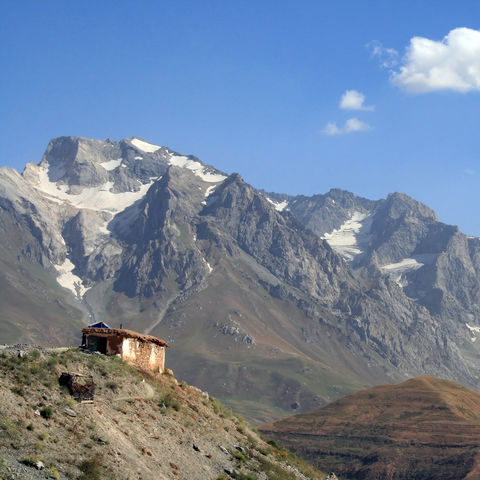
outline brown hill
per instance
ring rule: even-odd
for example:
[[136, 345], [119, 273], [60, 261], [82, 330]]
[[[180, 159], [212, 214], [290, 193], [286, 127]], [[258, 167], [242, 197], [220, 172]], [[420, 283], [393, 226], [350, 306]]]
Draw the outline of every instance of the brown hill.
[[430, 377], [418, 377], [396, 385], [382, 385], [358, 392], [336, 401], [320, 409], [281, 420], [263, 426], [260, 430], [270, 438], [274, 439], [325, 470], [333, 470], [343, 477], [353, 479], [434, 479], [439, 480], [480, 479], [480, 394], [452, 382]]

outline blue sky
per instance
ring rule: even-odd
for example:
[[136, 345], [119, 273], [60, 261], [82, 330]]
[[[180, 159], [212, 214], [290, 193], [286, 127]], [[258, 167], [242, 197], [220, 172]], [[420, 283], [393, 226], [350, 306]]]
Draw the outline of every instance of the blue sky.
[[391, 1], [207, 1], [34, 1], [3, 1], [0, 22], [0, 164], [22, 169], [27, 161], [39, 162], [50, 138], [68, 135], [118, 139], [135, 135], [186, 154], [190, 153], [228, 173], [237, 172], [257, 188], [292, 194], [324, 193], [335, 186], [372, 199], [384, 197], [390, 192], [402, 191], [434, 208], [441, 221], [457, 225], [467, 234], [480, 236], [480, 218], [477, 212], [480, 200], [480, 1]]

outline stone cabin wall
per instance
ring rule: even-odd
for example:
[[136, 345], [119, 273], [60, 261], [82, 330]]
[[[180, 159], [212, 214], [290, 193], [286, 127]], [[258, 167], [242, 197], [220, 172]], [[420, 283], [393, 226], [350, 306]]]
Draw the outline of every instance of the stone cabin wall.
[[96, 333], [85, 336], [85, 343], [89, 337], [94, 337], [98, 339], [104, 339], [104, 347], [107, 351], [101, 352], [110, 355], [120, 355], [124, 361], [138, 365], [141, 368], [155, 372], [162, 373], [165, 368], [165, 347], [152, 342], [132, 337], [126, 337], [122, 335]]
[[109, 355], [115, 355], [122, 354], [122, 347], [124, 338], [118, 335], [111, 335], [107, 337], [106, 354]]
[[162, 373], [165, 367], [164, 363], [165, 361], [165, 348], [157, 345], [151, 342], [146, 342], [139, 339], [131, 338], [124, 338], [122, 346], [122, 359], [128, 362], [134, 363], [144, 369]]

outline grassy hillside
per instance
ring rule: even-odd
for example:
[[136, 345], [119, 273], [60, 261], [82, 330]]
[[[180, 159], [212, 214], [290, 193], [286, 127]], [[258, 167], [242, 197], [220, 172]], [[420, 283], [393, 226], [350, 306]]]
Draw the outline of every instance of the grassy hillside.
[[[4, 350], [0, 355], [0, 476], [3, 480], [18, 479], [77, 479], [81, 480], [116, 479], [255, 480], [277, 479], [282, 480], [320, 480], [325, 476], [285, 450], [269, 445], [242, 419], [200, 390], [179, 382], [171, 375], [150, 376], [123, 363], [120, 359], [96, 354], [87, 354], [72, 349], [61, 351], [32, 351], [20, 358], [15, 350]], [[94, 404], [76, 403], [66, 387], [59, 385], [58, 378], [62, 372], [92, 374], [96, 385]]]

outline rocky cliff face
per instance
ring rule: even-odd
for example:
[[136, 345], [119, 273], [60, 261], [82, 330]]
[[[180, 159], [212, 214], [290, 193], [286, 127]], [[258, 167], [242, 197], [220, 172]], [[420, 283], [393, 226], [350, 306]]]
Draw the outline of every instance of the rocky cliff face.
[[[315, 407], [363, 385], [425, 373], [457, 379], [471, 386], [479, 386], [475, 365], [480, 349], [475, 341], [480, 331], [479, 291], [480, 240], [466, 237], [456, 228], [439, 223], [431, 209], [402, 194], [391, 194], [386, 200], [372, 201], [335, 189], [324, 195], [292, 197], [254, 190], [237, 174], [227, 176], [195, 158], [134, 138], [117, 142], [65, 137], [51, 141], [40, 165], [28, 164], [22, 175], [3, 167], [0, 177], [0, 228], [4, 239], [0, 254], [4, 266], [0, 278], [6, 294], [0, 333], [7, 339], [49, 342], [73, 338], [82, 321], [102, 320], [166, 338], [173, 346], [171, 360], [182, 376], [234, 403], [251, 418], [266, 419], [276, 413]], [[29, 298], [23, 303], [18, 301], [18, 291]]]

